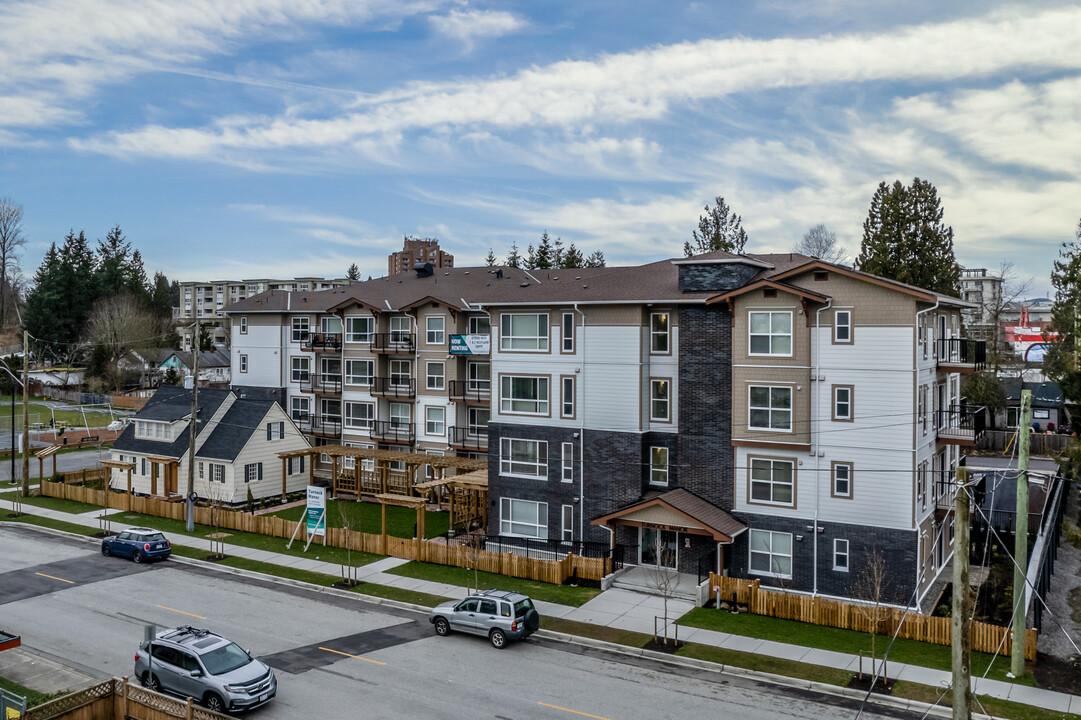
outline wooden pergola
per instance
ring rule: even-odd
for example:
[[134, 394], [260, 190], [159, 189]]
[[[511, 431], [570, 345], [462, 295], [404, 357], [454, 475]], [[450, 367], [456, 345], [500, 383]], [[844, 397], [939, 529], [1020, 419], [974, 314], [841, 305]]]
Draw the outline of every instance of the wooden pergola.
[[177, 458], [160, 455], [151, 455], [146, 458], [151, 464], [151, 496], [157, 495], [158, 465], [162, 466], [163, 474], [162, 473], [163, 486], [161, 495], [167, 497], [171, 494], [178, 494], [178, 474], [179, 462]]
[[107, 484], [107, 489], [111, 489], [111, 478], [113, 469], [122, 470], [126, 470], [127, 490], [126, 501], [127, 505], [126, 509], [130, 510], [132, 491], [132, 472], [135, 467], [134, 462], [107, 459], [101, 461], [101, 466], [110, 469], [110, 480]]
[[53, 476], [57, 475], [56, 460], [56, 455], [61, 446], [57, 445], [52, 445], [35, 453], [35, 457], [39, 460], [39, 478], [45, 478], [43, 470], [44, 460], [48, 457], [52, 457]]
[[460, 475], [446, 476], [416, 484], [415, 491], [426, 496], [431, 493], [435, 493], [440, 510], [443, 510], [442, 490], [449, 490], [446, 494], [449, 499], [449, 525], [453, 528], [456, 505], [456, 498], [460, 516], [464, 515], [467, 520], [480, 517], [483, 528], [487, 528], [488, 518], [488, 474], [486, 469], [470, 471]]
[[417, 517], [415, 543], [423, 542], [425, 538], [425, 521], [427, 500], [422, 497], [417, 497], [394, 494], [380, 494], [373, 497], [381, 504], [382, 553], [387, 555], [387, 506], [411, 507], [415, 509]]

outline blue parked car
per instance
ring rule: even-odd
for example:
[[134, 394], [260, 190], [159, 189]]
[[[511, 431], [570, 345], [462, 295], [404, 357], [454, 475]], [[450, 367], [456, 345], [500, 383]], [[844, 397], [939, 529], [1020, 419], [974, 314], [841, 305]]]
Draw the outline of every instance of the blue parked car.
[[146, 560], [163, 560], [171, 556], [171, 545], [162, 532], [149, 528], [134, 527], [123, 531], [116, 535], [103, 539], [101, 549], [102, 554], [106, 556], [113, 555], [132, 558], [134, 562], [140, 563]]

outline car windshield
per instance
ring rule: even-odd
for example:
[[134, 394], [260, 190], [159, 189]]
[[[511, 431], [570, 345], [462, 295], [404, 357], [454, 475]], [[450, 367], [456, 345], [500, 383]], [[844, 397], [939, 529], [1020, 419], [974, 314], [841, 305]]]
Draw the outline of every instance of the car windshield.
[[527, 598], [514, 603], [515, 617], [518, 618], [524, 617], [534, 606], [530, 599]]
[[230, 642], [200, 656], [203, 663], [208, 673], [212, 675], [220, 675], [230, 672], [251, 662], [251, 658], [247, 653], [234, 643]]
[[153, 533], [151, 534], [145, 534], [135, 537], [135, 539], [145, 542], [150, 543], [157, 542], [161, 542], [165, 540], [164, 534], [160, 533]]

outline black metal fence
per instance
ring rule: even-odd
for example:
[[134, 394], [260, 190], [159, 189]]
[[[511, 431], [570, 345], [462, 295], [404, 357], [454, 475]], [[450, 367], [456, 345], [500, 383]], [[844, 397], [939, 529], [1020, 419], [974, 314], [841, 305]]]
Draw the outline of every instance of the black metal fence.
[[513, 553], [530, 559], [547, 560], [558, 560], [570, 554], [588, 558], [611, 558], [613, 563], [612, 572], [623, 568], [625, 545], [616, 545], [614, 549], [604, 542], [580, 541], [565, 541], [550, 539], [525, 538], [458, 532], [451, 530], [443, 536], [448, 545], [470, 545], [478, 542], [480, 549], [497, 553]]

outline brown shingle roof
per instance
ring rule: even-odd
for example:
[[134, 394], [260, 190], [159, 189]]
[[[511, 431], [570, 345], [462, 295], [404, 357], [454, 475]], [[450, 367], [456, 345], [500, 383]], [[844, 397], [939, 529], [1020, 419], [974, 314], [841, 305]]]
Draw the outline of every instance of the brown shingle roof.
[[663, 504], [712, 531], [715, 536], [726, 538], [722, 542], [729, 541], [746, 529], [746, 525], [735, 518], [725, 510], [715, 505], [686, 489], [678, 488], [659, 495], [646, 498], [607, 515], [594, 519], [591, 524], [604, 524], [609, 520], [614, 520], [627, 515], [641, 508], [651, 505]]

